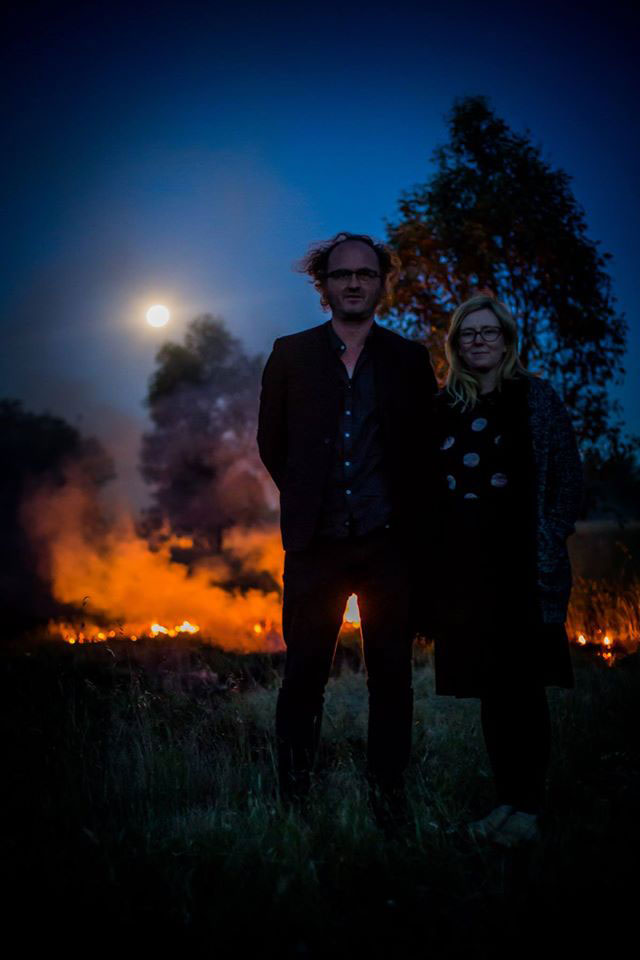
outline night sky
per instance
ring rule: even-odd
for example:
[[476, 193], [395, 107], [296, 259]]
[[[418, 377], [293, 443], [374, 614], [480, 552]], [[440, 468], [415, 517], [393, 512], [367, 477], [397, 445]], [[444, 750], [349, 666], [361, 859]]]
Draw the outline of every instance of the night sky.
[[[324, 320], [314, 290], [291, 267], [311, 243], [343, 229], [383, 236], [385, 219], [394, 220], [399, 194], [429, 176], [433, 149], [447, 137], [444, 119], [455, 97], [482, 93], [516, 132], [529, 130], [547, 160], [571, 174], [575, 195], [586, 212], [589, 236], [614, 256], [609, 268], [620, 307], [630, 326], [626, 384], [618, 392], [629, 428], [640, 433], [640, 322], [634, 301], [639, 218], [638, 19], [631, 3], [572, 4], [530, 3], [341, 5], [144, 3], [127, 12], [116, 3], [59, 4], [16, 3], [4, 27], [3, 177], [5, 219], [2, 240], [0, 395], [20, 397], [31, 411], [57, 413], [105, 440], [136, 503], [143, 487], [135, 478], [138, 440], [145, 423], [142, 402], [157, 346], [166, 338], [180, 339], [187, 321], [201, 311], [222, 315], [251, 352], [268, 353], [274, 337]], [[148, 305], [166, 302], [174, 315], [169, 327], [155, 331], [144, 322]]]

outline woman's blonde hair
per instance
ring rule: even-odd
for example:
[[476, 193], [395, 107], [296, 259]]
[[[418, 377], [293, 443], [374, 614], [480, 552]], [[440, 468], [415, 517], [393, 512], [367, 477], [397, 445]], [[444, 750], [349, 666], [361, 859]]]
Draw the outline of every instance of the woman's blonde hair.
[[519, 376], [532, 376], [521, 363], [518, 353], [518, 338], [516, 322], [507, 307], [495, 298], [485, 294], [479, 294], [459, 305], [452, 316], [445, 346], [445, 350], [449, 366], [446, 383], [446, 391], [456, 404], [461, 403], [462, 409], [473, 408], [477, 402], [479, 391], [479, 383], [473, 373], [465, 367], [459, 352], [459, 335], [462, 322], [468, 315], [476, 311], [487, 308], [491, 310], [498, 321], [502, 330], [505, 348], [505, 352], [497, 371], [497, 388], [501, 388], [503, 380], [514, 379]]

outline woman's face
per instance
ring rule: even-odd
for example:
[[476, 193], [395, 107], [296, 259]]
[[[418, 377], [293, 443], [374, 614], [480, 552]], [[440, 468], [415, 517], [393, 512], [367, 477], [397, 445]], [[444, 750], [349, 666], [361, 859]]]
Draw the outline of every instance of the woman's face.
[[499, 365], [506, 351], [502, 329], [499, 321], [491, 309], [483, 308], [472, 312], [463, 319], [458, 331], [458, 352], [464, 364], [470, 371], [481, 373], [490, 371]]

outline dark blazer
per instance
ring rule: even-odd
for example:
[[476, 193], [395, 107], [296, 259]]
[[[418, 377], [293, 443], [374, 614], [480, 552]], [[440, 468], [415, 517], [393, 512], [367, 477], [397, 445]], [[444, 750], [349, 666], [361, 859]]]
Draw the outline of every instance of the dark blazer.
[[[317, 526], [327, 477], [331, 466], [340, 410], [341, 384], [337, 358], [331, 350], [325, 323], [308, 330], [277, 339], [263, 373], [258, 432], [258, 444], [261, 458], [280, 491], [282, 539], [285, 550], [301, 550], [309, 545]], [[437, 388], [427, 348], [374, 323], [370, 344], [373, 358], [376, 395], [393, 509], [393, 523], [404, 533], [414, 529], [425, 505], [424, 471], [423, 466], [432, 401]]]

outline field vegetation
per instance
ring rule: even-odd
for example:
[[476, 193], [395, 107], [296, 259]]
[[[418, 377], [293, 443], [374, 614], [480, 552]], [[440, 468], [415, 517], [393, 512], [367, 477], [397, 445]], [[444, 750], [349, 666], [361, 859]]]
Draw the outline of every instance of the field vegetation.
[[108, 942], [200, 949], [219, 957], [249, 952], [261, 957], [372, 956], [490, 956], [517, 951], [539, 939], [541, 948], [591, 951], [601, 936], [611, 948], [632, 920], [636, 893], [640, 788], [640, 673], [636, 654], [608, 666], [590, 650], [576, 651], [576, 689], [550, 691], [554, 739], [543, 839], [536, 848], [514, 854], [476, 846], [465, 837], [463, 822], [487, 812], [494, 797], [482, 742], [477, 701], [435, 697], [430, 646], [416, 646], [414, 752], [408, 780], [411, 823], [391, 837], [380, 831], [371, 817], [363, 775], [367, 710], [365, 681], [357, 650], [349, 646], [338, 656], [327, 693], [323, 735], [312, 798], [304, 811], [281, 806], [275, 791], [273, 718], [282, 654], [231, 655], [191, 639], [72, 646], [34, 639], [2, 654], [7, 772], [4, 863], [10, 898], [8, 917], [18, 926], [25, 944], [42, 935], [48, 944], [83, 949]]

